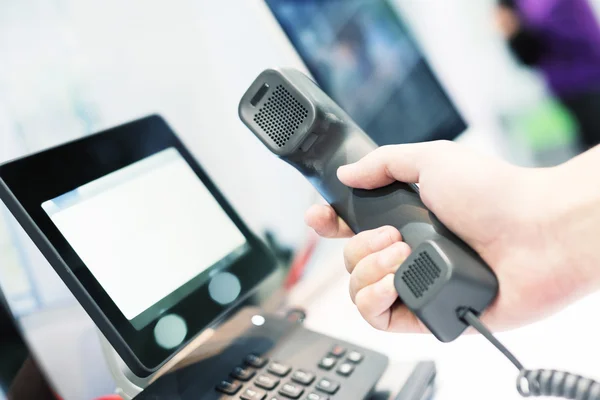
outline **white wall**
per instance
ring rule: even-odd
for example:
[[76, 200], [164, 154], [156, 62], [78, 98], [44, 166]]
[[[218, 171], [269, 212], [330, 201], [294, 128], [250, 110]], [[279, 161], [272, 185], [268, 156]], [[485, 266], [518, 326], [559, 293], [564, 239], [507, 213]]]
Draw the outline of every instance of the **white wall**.
[[196, 155], [247, 222], [256, 230], [276, 229], [283, 239], [295, 245], [303, 237], [302, 212], [313, 193], [308, 185], [290, 169], [286, 168], [267, 151], [241, 123], [237, 115], [237, 104], [244, 90], [263, 68], [280, 64], [294, 64], [294, 59], [284, 52], [272, 52], [273, 45], [277, 42], [261, 22], [261, 17], [247, 1], [171, 1], [167, 8], [162, 1], [142, 1], [124, 2], [112, 0], [100, 3], [75, 1], [73, 7], [80, 23], [78, 29], [95, 53], [94, 58], [103, 59], [103, 67], [113, 71], [112, 76], [96, 86], [98, 98], [109, 98], [115, 94], [127, 96], [112, 106], [104, 104], [108, 125], [154, 110], [164, 115]]
[[493, 13], [495, 0], [393, 0], [417, 37], [435, 71], [470, 124], [475, 128], [465, 140], [482, 150], [516, 162], [523, 162], [526, 155], [514, 153], [515, 149], [507, 145], [498, 115], [538, 100], [544, 95], [545, 90], [539, 79], [530, 72], [519, 67], [512, 58], [494, 25]]

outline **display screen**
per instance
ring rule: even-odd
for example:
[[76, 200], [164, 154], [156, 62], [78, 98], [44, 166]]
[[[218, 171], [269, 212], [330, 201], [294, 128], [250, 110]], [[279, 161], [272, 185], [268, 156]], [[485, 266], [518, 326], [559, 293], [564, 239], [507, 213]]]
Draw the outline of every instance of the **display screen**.
[[377, 144], [382, 145], [428, 141], [442, 139], [453, 140], [466, 129], [465, 123], [430, 68], [418, 45], [396, 11], [384, 0], [267, 0], [267, 3], [318, 84], [334, 100], [338, 103]]
[[138, 329], [143, 328], [164, 311], [180, 301], [208, 280], [213, 272], [230, 265], [249, 249], [246, 239], [177, 150], [169, 148], [41, 204], [43, 209], [125, 317]]

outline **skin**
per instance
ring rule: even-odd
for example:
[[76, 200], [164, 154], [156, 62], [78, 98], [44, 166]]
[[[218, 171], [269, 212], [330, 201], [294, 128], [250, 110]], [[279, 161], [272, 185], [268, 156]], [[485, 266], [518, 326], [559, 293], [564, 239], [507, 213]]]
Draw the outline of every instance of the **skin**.
[[497, 28], [502, 35], [506, 38], [510, 38], [514, 36], [519, 31], [521, 23], [520, 22], [519, 17], [514, 10], [508, 7], [504, 6], [500, 6], [496, 8], [495, 19], [495, 23]]
[[[497, 299], [483, 315], [482, 320], [495, 331], [511, 329], [542, 319], [600, 288], [600, 153], [600, 145], [560, 166], [541, 169], [519, 167], [479, 154], [468, 148], [449, 141], [381, 147], [356, 163], [341, 167], [338, 171], [339, 181], [353, 188], [371, 189], [387, 185], [395, 180], [419, 184], [422, 201], [449, 228], [476, 250], [498, 276], [500, 289]], [[350, 296], [363, 317], [376, 329], [393, 332], [423, 333], [428, 331], [406, 307], [397, 302], [398, 297], [393, 285], [393, 274], [411, 252], [396, 228], [387, 226], [355, 235], [328, 205], [315, 205], [306, 212], [306, 223], [325, 238], [349, 238], [344, 253], [345, 264], [350, 275]]]

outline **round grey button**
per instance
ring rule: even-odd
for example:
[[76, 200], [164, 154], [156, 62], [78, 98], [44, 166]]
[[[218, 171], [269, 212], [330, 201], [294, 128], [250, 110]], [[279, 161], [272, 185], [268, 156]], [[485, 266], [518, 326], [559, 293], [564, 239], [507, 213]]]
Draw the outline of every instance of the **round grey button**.
[[224, 273], [220, 273], [214, 276], [210, 282], [208, 287], [211, 298], [216, 302], [220, 304], [225, 305], [230, 303], [237, 299], [241, 291], [241, 285], [239, 279], [234, 275], [225, 271]]
[[157, 323], [154, 330], [155, 340], [160, 346], [166, 349], [171, 349], [178, 346], [184, 341], [187, 334], [187, 325], [183, 318], [175, 314], [170, 314], [161, 318]]

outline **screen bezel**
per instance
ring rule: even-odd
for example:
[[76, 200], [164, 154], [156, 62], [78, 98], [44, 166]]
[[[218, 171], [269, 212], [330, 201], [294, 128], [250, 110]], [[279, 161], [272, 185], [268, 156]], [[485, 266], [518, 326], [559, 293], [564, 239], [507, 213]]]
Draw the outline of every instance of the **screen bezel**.
[[[410, 38], [421, 53], [421, 60], [420, 64], [424, 68], [424, 72], [434, 80], [438, 87], [440, 94], [446, 99], [456, 115], [457, 119], [453, 124], [448, 124], [438, 130], [430, 136], [418, 141], [455, 140], [468, 129], [468, 125], [460, 110], [449, 95], [447, 89], [432, 68], [430, 63], [418, 42], [415, 34], [403, 20], [397, 8], [392, 5], [388, 0], [379, 0], [387, 9], [391, 17], [406, 30]], [[294, 50], [309, 74], [322, 89], [335, 100], [334, 96], [327, 91], [325, 83], [319, 77], [319, 75], [315, 69], [308, 60], [309, 56], [305, 53], [303, 49], [297, 45], [294, 32], [289, 29], [280, 17], [274, 7], [275, 3], [281, 3], [285, 2], [296, 3], [300, 3], [303, 1], [293, 0], [257, 0], [263, 3], [280, 30], [287, 40], [289, 44]], [[410, 143], [406, 141], [391, 141], [376, 137], [366, 130], [364, 131], [380, 146]]]
[[[158, 368], [182, 347], [247, 296], [260, 283], [276, 269], [275, 259], [263, 244], [247, 227], [189, 151], [160, 116], [152, 115], [5, 164], [0, 166], [0, 179], [4, 187], [0, 194], [19, 221], [107, 338], [134, 372], [141, 376], [147, 375]], [[181, 316], [187, 324], [187, 334], [182, 344], [172, 349], [165, 349], [155, 341], [153, 330], [159, 318], [137, 331], [115, 304], [42, 208], [42, 203], [168, 148], [175, 148], [189, 165], [226, 213], [246, 238], [249, 250], [225, 270], [240, 279], [241, 291], [236, 302], [224, 306], [211, 299], [207, 284], [202, 285], [177, 304], [170, 308], [167, 312]], [[135, 282], [131, 291], [135, 294]]]

